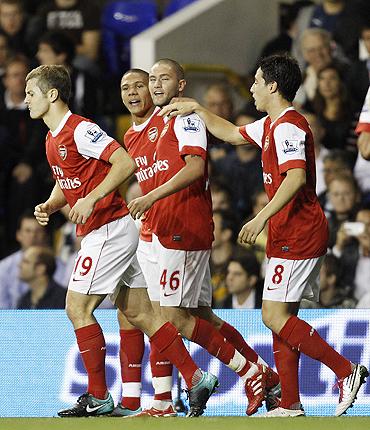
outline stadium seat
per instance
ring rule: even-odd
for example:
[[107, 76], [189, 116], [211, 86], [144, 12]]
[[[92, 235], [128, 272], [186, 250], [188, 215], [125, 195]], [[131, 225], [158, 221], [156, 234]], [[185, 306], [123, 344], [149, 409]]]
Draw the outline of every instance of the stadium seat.
[[136, 35], [155, 24], [158, 20], [157, 11], [157, 5], [155, 0], [119, 0], [108, 3], [104, 8], [102, 14], [102, 44], [103, 52], [106, 63], [107, 71], [114, 76], [119, 76], [130, 67], [130, 38]]
[[183, 8], [189, 5], [195, 1], [197, 0], [170, 0], [168, 4], [165, 9], [164, 13], [164, 17], [167, 17], [178, 11]]

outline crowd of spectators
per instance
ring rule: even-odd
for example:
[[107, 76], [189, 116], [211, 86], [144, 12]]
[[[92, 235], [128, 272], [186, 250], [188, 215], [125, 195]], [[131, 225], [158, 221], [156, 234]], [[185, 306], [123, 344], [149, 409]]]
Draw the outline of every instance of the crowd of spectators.
[[[101, 15], [108, 0], [0, 0], [0, 174], [0, 309], [21, 308], [60, 307], [79, 243], [74, 234], [74, 225], [67, 220], [68, 210], [55, 216], [47, 231], [38, 226], [32, 214], [35, 204], [45, 200], [54, 184], [44, 155], [44, 140], [47, 129], [41, 121], [31, 121], [24, 102], [25, 77], [30, 69], [40, 64], [62, 64], [70, 70], [73, 92], [70, 106], [73, 112], [91, 118], [117, 138], [115, 117], [124, 113], [118, 90], [119, 77], [109, 72], [105, 60]], [[321, 272], [321, 298], [318, 307], [370, 307], [370, 162], [363, 159], [357, 150], [354, 130], [370, 81], [370, 8], [367, 0], [323, 0], [317, 2], [298, 0], [281, 8], [281, 33], [267, 43], [261, 52], [261, 56], [284, 52], [294, 55], [300, 62], [303, 73], [303, 83], [293, 104], [307, 117], [315, 138], [317, 193], [329, 221], [330, 237], [328, 256]], [[264, 274], [267, 231], [262, 232], [254, 246], [237, 245], [237, 234], [244, 223], [255, 215], [268, 201], [263, 186], [259, 149], [251, 145], [234, 148], [210, 135], [209, 166], [214, 213], [215, 235], [210, 262], [214, 295], [213, 305], [217, 308], [260, 308]], [[213, 81], [200, 98], [208, 109], [240, 126], [262, 118], [249, 100], [238, 113], [234, 108], [232, 88], [225, 82]], [[137, 183], [132, 182], [127, 191], [128, 201], [138, 195]], [[347, 228], [348, 222], [363, 226], [361, 231]], [[255, 69], [252, 65], [246, 76], [252, 79]]]

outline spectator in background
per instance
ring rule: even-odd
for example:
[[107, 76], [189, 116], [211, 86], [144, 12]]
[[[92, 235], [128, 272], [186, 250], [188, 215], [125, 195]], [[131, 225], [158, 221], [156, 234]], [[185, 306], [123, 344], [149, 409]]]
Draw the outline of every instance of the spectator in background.
[[15, 54], [21, 53], [25, 55], [30, 55], [29, 40], [26, 33], [26, 19], [23, 7], [23, 4], [21, 0], [1, 0], [0, 5], [0, 33], [6, 36], [9, 49]]
[[306, 110], [316, 114], [324, 129], [325, 133], [322, 139], [322, 144], [329, 149], [337, 148], [351, 151], [354, 156], [355, 149], [350, 140], [350, 133], [354, 117], [353, 104], [345, 84], [341, 69], [334, 64], [329, 64], [321, 69], [317, 74], [317, 87], [313, 101], [307, 101], [303, 107]]
[[224, 210], [213, 210], [214, 232], [214, 240], [212, 246], [210, 261], [211, 279], [213, 294], [213, 299], [212, 306], [217, 308], [221, 306], [228, 294], [225, 282], [227, 267], [230, 259], [233, 254], [235, 254], [237, 248], [236, 241], [235, 228], [238, 226], [232, 214]]
[[328, 211], [332, 210], [331, 204], [328, 198], [328, 192], [327, 192], [330, 182], [338, 175], [345, 175], [352, 176], [352, 170], [350, 161], [348, 160], [347, 153], [341, 150], [332, 150], [323, 157], [323, 175], [325, 186], [325, 191], [318, 195], [319, 200], [320, 204], [324, 211]]
[[300, 47], [304, 60], [307, 65], [304, 69], [303, 78], [303, 82], [296, 96], [295, 101], [298, 104], [302, 106], [306, 101], [312, 101], [315, 95], [318, 81], [317, 76], [319, 71], [330, 64], [334, 63], [344, 70], [348, 68], [346, 63], [344, 61], [334, 57], [334, 53], [331, 45], [332, 40], [329, 32], [319, 28], [307, 28], [302, 34], [300, 41]]
[[60, 31], [53, 31], [45, 34], [40, 38], [36, 55], [40, 65], [62, 65], [66, 67], [71, 77], [72, 91], [70, 102], [71, 107], [75, 113], [87, 117], [91, 117], [95, 119], [100, 111], [100, 99], [98, 91], [99, 86], [95, 78], [87, 72], [82, 71], [74, 67], [73, 63], [75, 56], [75, 46], [74, 42], [69, 35]]
[[229, 187], [224, 184], [223, 179], [217, 178], [211, 179], [211, 195], [213, 212], [220, 210], [233, 211], [231, 191], [230, 193]]
[[347, 221], [354, 221], [355, 219], [360, 201], [360, 193], [355, 179], [350, 175], [338, 175], [329, 183], [328, 192], [329, 197], [332, 209], [326, 216], [328, 220], [329, 228], [329, 240], [328, 247], [331, 248], [336, 244], [338, 231], [342, 224]]
[[84, 69], [88, 68], [98, 60], [100, 41], [100, 11], [94, 0], [89, 1], [85, 0], [50, 0], [39, 6], [37, 13], [32, 20], [30, 33], [33, 40], [38, 40], [41, 35], [47, 31], [62, 31], [72, 38], [77, 48], [78, 62], [79, 66]]
[[[0, 309], [15, 309], [19, 299], [28, 289], [27, 284], [20, 279], [20, 265], [24, 252], [32, 246], [45, 246], [47, 239], [44, 229], [39, 225], [34, 216], [32, 211], [28, 211], [19, 218], [18, 223], [19, 223], [16, 234], [16, 239], [20, 246], [19, 250], [0, 261]], [[57, 269], [54, 276], [54, 280], [60, 283], [64, 275], [64, 265], [61, 261], [57, 260]]]
[[355, 220], [362, 225], [363, 231], [350, 229], [344, 224], [338, 232], [337, 239], [333, 252], [336, 257], [340, 259], [340, 264], [342, 268], [343, 280], [346, 284], [351, 285], [353, 289], [353, 295], [360, 302], [358, 307], [364, 307], [366, 298], [366, 302], [369, 303], [370, 287], [370, 208], [366, 207], [359, 210]]
[[[0, 78], [4, 78], [3, 77], [5, 73], [5, 69], [6, 63], [9, 58], [9, 50], [7, 38], [4, 34], [0, 33]], [[0, 95], [2, 95], [4, 91], [4, 88], [2, 80], [0, 80]]]
[[38, 246], [30, 246], [23, 254], [20, 264], [20, 270], [19, 279], [29, 285], [29, 290], [21, 296], [17, 305], [17, 309], [64, 309], [67, 290], [56, 283], [52, 278], [56, 268], [56, 263], [54, 253], [50, 248]]
[[[208, 86], [203, 97], [204, 105], [212, 112], [222, 117], [223, 118], [231, 121], [233, 118], [233, 102], [230, 88], [224, 82], [217, 82]], [[209, 133], [210, 138], [209, 140], [210, 144], [209, 151], [211, 160], [216, 161], [225, 157], [227, 153], [231, 151], [230, 147], [223, 142], [213, 136]]]
[[354, 308], [356, 304], [356, 300], [352, 298], [352, 291], [350, 286], [343, 284], [342, 277], [342, 268], [340, 264], [340, 260], [332, 254], [327, 254], [320, 271], [320, 297], [319, 302], [314, 302], [306, 300], [302, 301], [301, 308]]
[[231, 258], [227, 268], [226, 285], [229, 295], [222, 304], [222, 308], [243, 309], [254, 309], [261, 308], [262, 302], [262, 298], [263, 284], [260, 278], [260, 266], [254, 254], [246, 252]]
[[11, 248], [15, 245], [14, 240], [18, 216], [27, 209], [33, 208], [43, 193], [49, 191], [46, 178], [44, 171], [46, 165], [44, 154], [43, 143], [47, 128], [41, 122], [33, 123], [29, 116], [28, 110], [24, 102], [25, 92], [25, 78], [29, 69], [29, 64], [26, 57], [19, 55], [11, 58], [6, 64], [5, 73], [3, 80], [5, 89], [3, 96], [0, 100], [0, 124], [4, 126], [8, 133], [10, 139], [2, 144], [6, 145], [1, 150], [4, 169], [2, 173], [4, 179], [5, 219], [6, 225], [8, 246]]

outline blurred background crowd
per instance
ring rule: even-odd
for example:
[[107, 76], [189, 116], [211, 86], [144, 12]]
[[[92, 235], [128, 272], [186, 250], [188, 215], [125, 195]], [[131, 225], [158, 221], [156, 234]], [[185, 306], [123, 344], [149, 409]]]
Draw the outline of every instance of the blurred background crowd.
[[[70, 106], [73, 112], [91, 118], [120, 142], [129, 124], [127, 112], [120, 101], [119, 82], [121, 76], [130, 66], [130, 37], [197, 0], [136, 0], [115, 1], [93, 0], [0, 0], [0, 296], [0, 309], [31, 308], [63, 308], [66, 289], [79, 245], [74, 226], [68, 220], [68, 208], [53, 216], [47, 229], [40, 227], [33, 216], [34, 205], [47, 199], [53, 186], [53, 180], [45, 156], [44, 141], [47, 130], [42, 121], [32, 121], [24, 103], [25, 78], [30, 69], [41, 64], [64, 64], [71, 73], [73, 92]], [[315, 2], [301, 0], [280, 6], [280, 34], [265, 45], [259, 57], [287, 51], [297, 58], [303, 70], [303, 83], [294, 102], [295, 107], [305, 114], [314, 134], [316, 155], [317, 193], [329, 221], [330, 237], [328, 255], [321, 271], [321, 296], [319, 304], [303, 303], [304, 307], [341, 308], [370, 307], [370, 163], [358, 154], [354, 132], [370, 81], [370, 2], [366, 0], [324, 0]], [[237, 245], [237, 235], [242, 225], [256, 214], [268, 201], [263, 189], [262, 172], [258, 149], [249, 145], [235, 148], [210, 136], [210, 172], [215, 228], [215, 238], [211, 255], [214, 308], [260, 308], [265, 262], [266, 230], [261, 234], [253, 247]], [[235, 109], [232, 86], [226, 80], [212, 82], [197, 98], [213, 112], [239, 125], [245, 125], [261, 117], [247, 97], [241, 109]], [[123, 3], [145, 15], [144, 24], [134, 29], [116, 19]], [[246, 88], [251, 85], [256, 67], [253, 63], [241, 78]], [[139, 189], [133, 178], [127, 189], [127, 201], [139, 195]]]

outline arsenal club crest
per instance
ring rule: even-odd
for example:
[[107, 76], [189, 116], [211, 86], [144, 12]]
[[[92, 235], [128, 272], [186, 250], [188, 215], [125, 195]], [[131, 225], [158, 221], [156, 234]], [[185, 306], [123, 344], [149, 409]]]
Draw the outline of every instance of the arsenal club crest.
[[158, 136], [158, 128], [156, 127], [151, 127], [148, 131], [148, 137], [151, 142], [155, 142]]
[[60, 157], [61, 157], [63, 161], [67, 158], [67, 149], [65, 145], [59, 145], [58, 148]]
[[269, 136], [266, 136], [264, 146], [264, 151], [266, 151], [268, 149], [270, 141], [269, 143]]

